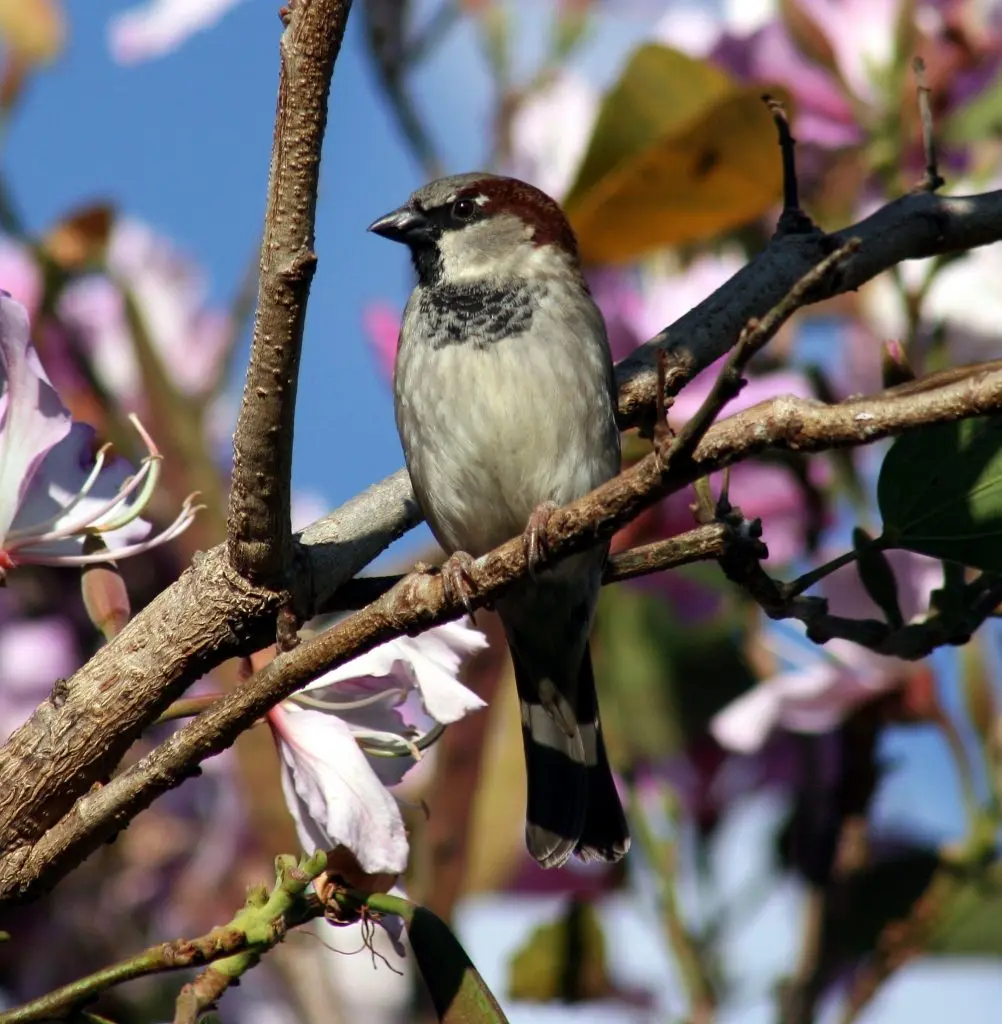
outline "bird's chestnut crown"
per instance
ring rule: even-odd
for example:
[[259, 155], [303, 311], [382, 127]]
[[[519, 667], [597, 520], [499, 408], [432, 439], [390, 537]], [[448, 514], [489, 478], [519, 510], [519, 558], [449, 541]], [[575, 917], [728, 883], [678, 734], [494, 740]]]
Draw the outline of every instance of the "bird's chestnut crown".
[[413, 193], [406, 204], [373, 222], [368, 230], [409, 247], [421, 284], [430, 285], [440, 282], [516, 276], [526, 272], [530, 262], [538, 264], [541, 249], [553, 252], [564, 265], [568, 260], [577, 268], [578, 254], [575, 236], [557, 203], [539, 189], [516, 179], [475, 172], [436, 180]]

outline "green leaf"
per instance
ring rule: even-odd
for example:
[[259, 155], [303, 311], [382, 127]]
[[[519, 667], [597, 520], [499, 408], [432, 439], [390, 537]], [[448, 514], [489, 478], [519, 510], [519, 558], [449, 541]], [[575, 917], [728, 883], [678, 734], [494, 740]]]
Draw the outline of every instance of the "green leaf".
[[613, 988], [606, 965], [605, 942], [598, 913], [592, 905], [575, 899], [558, 921], [544, 924], [534, 930], [523, 947], [514, 954], [509, 965], [508, 994], [513, 1000], [540, 1002], [560, 1000], [568, 1003], [602, 999], [612, 994]]
[[445, 1024], [504, 1024], [507, 1018], [465, 951], [447, 925], [432, 912], [423, 907], [414, 906], [404, 918], [417, 964], [422, 974], [439, 1020]]
[[562, 203], [576, 232], [585, 262], [622, 262], [657, 248], [704, 240], [745, 223], [766, 211], [781, 194], [781, 166], [771, 116], [761, 100], [762, 87], [742, 87], [716, 68], [667, 47], [647, 43], [634, 52], [620, 78], [603, 101], [592, 137], [576, 181]]
[[947, 956], [1002, 956], [1002, 865], [996, 863], [983, 870], [963, 872], [952, 866], [943, 867], [945, 885], [927, 949], [929, 953]]
[[889, 547], [899, 547], [989, 571], [1002, 570], [1002, 417], [990, 416], [922, 428], [899, 437], [888, 452], [880, 471], [877, 494], [884, 525], [883, 543]]

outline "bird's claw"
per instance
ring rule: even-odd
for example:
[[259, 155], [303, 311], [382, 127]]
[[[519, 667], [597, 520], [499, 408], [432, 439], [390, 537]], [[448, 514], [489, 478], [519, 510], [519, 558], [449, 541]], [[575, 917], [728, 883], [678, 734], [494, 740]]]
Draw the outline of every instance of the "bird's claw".
[[559, 507], [555, 502], [547, 501], [537, 506], [531, 513], [525, 530], [523, 534], [523, 543], [527, 566], [530, 577], [535, 578], [537, 569], [547, 552], [547, 532], [549, 521], [554, 511]]
[[457, 601], [463, 605], [469, 617], [471, 624], [475, 625], [475, 610], [472, 603], [472, 599], [475, 593], [475, 586], [470, 575], [470, 571], [474, 563], [474, 559], [468, 552], [456, 551], [446, 559], [440, 568], [445, 595], [450, 602]]

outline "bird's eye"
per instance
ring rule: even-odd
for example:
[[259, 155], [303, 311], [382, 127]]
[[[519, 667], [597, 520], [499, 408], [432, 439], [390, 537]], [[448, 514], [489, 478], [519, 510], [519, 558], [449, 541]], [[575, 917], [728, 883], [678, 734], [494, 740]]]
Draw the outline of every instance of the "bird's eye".
[[476, 211], [476, 204], [471, 198], [460, 198], [453, 204], [452, 211], [453, 217], [459, 220], [468, 220], [473, 216]]

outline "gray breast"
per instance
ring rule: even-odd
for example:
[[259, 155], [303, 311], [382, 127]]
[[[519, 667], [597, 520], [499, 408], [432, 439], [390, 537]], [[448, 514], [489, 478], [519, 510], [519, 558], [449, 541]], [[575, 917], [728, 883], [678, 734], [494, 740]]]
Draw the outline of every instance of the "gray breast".
[[503, 289], [486, 284], [443, 285], [422, 289], [418, 309], [424, 332], [436, 349], [469, 342], [478, 348], [486, 348], [504, 339], [524, 333], [531, 325], [535, 304], [530, 286], [519, 282]]

